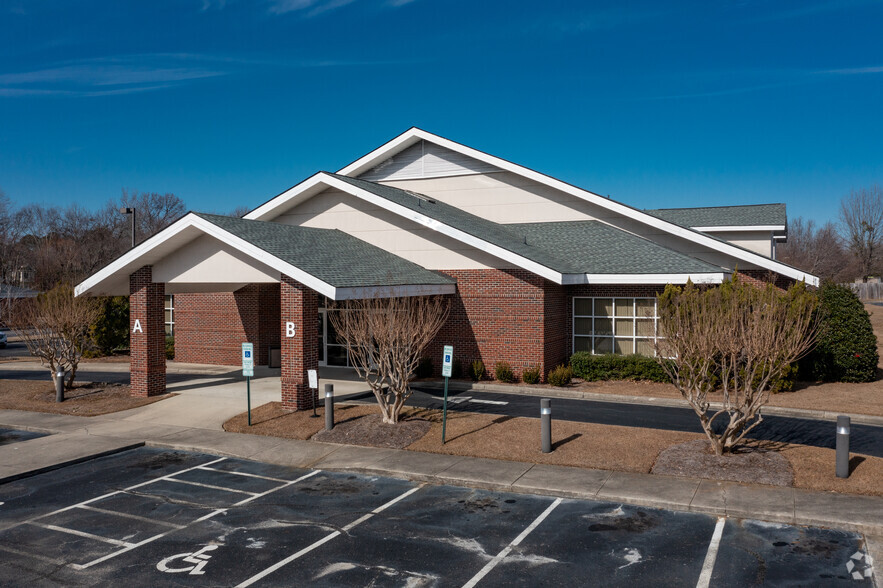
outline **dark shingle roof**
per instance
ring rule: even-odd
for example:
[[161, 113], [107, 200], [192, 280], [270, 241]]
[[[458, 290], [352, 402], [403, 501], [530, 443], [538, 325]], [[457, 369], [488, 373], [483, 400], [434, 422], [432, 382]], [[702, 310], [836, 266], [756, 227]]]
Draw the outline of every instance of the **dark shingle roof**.
[[712, 207], [659, 209], [645, 210], [646, 213], [676, 224], [687, 227], [740, 226], [771, 225], [786, 225], [786, 205], [781, 203], [771, 204]]
[[651, 241], [597, 221], [556, 222], [526, 223], [508, 226], [525, 234], [528, 243], [546, 249], [565, 260], [571, 270], [565, 273], [615, 274], [713, 273], [720, 273], [726, 270], [657, 244]]
[[564, 274], [597, 273], [605, 274], [721, 273], [722, 269], [597, 221], [584, 221], [514, 224], [498, 224], [428, 197], [393, 187], [339, 175], [331, 174], [344, 181], [486, 241]]
[[285, 225], [277, 223], [200, 213], [193, 213], [200, 217], [286, 262], [331, 285], [338, 288], [411, 285], [438, 285], [456, 283], [453, 278], [434, 272], [338, 230]]

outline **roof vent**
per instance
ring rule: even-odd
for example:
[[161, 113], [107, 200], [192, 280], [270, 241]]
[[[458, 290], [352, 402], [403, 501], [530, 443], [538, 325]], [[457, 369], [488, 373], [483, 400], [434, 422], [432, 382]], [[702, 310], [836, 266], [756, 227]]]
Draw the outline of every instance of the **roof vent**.
[[403, 190], [407, 193], [413, 196], [419, 200], [434, 204], [436, 203], [436, 200], [430, 198], [425, 195], [408, 190]]

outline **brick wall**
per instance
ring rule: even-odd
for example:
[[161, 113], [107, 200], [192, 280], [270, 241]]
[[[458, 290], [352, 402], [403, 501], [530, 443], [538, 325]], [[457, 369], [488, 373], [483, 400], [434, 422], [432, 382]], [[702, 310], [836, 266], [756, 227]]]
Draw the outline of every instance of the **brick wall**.
[[[164, 314], [164, 283], [152, 283], [152, 266], [145, 266], [130, 275], [130, 371], [131, 395], [136, 396], [152, 396], [164, 394], [166, 381]], [[139, 328], [135, 329], [137, 320]]]
[[786, 277], [774, 272], [766, 270], [738, 270], [739, 277], [751, 283], [762, 285], [769, 283], [773, 283], [777, 288], [784, 290], [788, 288], [797, 281], [792, 278]]
[[241, 344], [246, 341], [254, 343], [256, 365], [267, 365], [269, 345], [279, 345], [279, 284], [250, 284], [232, 293], [200, 293], [175, 295], [175, 360], [181, 362], [236, 366], [241, 364]]
[[[281, 346], [281, 388], [282, 404], [285, 409], [300, 410], [310, 409], [318, 400], [316, 395], [318, 391], [309, 389], [307, 371], [318, 369], [317, 331], [318, 327], [318, 297], [316, 292], [283, 274], [281, 283], [280, 304], [281, 319], [280, 324]], [[288, 337], [284, 332], [288, 321], [294, 323], [294, 336]]]

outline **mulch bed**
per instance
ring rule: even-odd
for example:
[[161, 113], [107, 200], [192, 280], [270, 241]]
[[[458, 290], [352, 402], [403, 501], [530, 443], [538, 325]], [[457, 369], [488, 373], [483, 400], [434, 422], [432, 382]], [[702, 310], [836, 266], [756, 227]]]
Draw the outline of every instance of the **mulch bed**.
[[736, 453], [720, 456], [715, 455], [707, 439], [699, 439], [675, 445], [661, 451], [651, 471], [656, 474], [782, 486], [793, 486], [794, 476], [789, 460], [780, 453], [749, 445], [742, 448]]
[[85, 382], [75, 382], [73, 389], [65, 391], [65, 402], [56, 403], [54, 386], [47, 376], [47, 381], [39, 380], [0, 380], [0, 409], [4, 409], [86, 416], [96, 416], [130, 409], [153, 403], [174, 396], [172, 393], [148, 398], [131, 397], [129, 385]]
[[381, 414], [370, 414], [359, 418], [346, 421], [335, 425], [331, 432], [323, 429], [311, 438], [315, 441], [375, 447], [403, 449], [420, 439], [429, 431], [432, 425], [430, 421], [416, 417], [405, 418], [397, 424], [383, 424]]

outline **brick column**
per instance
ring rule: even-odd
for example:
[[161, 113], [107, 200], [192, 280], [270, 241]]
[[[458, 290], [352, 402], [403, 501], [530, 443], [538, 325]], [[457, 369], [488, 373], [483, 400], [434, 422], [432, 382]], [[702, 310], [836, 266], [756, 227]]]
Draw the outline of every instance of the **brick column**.
[[131, 395], [144, 397], [164, 394], [166, 381], [164, 309], [164, 283], [152, 283], [152, 266], [144, 266], [130, 275], [130, 373]]
[[[318, 367], [317, 335], [318, 331], [318, 297], [316, 292], [283, 274], [281, 278], [280, 296], [281, 324], [281, 384], [283, 408], [291, 410], [311, 409], [315, 400], [309, 387], [307, 371]], [[287, 325], [290, 321], [294, 327], [293, 336], [289, 336]]]

